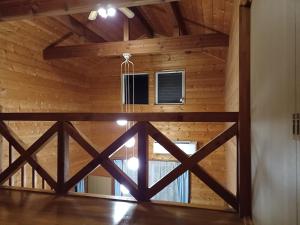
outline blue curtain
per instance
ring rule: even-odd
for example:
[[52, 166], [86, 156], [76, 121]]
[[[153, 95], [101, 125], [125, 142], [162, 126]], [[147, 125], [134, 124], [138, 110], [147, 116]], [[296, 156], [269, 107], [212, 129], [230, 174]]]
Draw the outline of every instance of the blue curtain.
[[[154, 200], [171, 201], [173, 202], [188, 203], [189, 199], [189, 173], [185, 172], [173, 182], [166, 187], [160, 192], [152, 198]], [[181, 164], [177, 162], [163, 161], [149, 161], [149, 183], [151, 187], [162, 178], [178, 166]], [[126, 160], [115, 160], [116, 165], [126, 173], [133, 181], [137, 182], [137, 171], [133, 171], [127, 170]], [[120, 185], [116, 180], [115, 185], [115, 196], [124, 196], [120, 190]], [[130, 196], [132, 195], [127, 195]]]
[[[115, 187], [114, 188], [115, 192], [115, 196], [122, 196], [122, 194], [120, 188], [120, 183], [116, 181], [113, 183], [115, 183]], [[114, 162], [119, 168], [123, 170], [123, 160], [114, 160]]]
[[[114, 163], [124, 172], [136, 183], [137, 183], [137, 171], [133, 171], [128, 169], [126, 165], [127, 164], [127, 160], [114, 160]], [[128, 195], [122, 193], [120, 189], [120, 183], [116, 181], [115, 182], [115, 196], [119, 196], [132, 197], [129, 193]]]
[[85, 184], [84, 179], [80, 181], [75, 187], [75, 192], [84, 193], [85, 193]]

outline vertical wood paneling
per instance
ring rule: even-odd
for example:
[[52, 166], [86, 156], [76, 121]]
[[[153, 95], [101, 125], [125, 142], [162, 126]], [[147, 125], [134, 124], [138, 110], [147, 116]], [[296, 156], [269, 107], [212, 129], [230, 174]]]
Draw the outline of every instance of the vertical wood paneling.
[[[173, 54], [153, 56], [133, 56], [132, 60], [135, 64], [135, 72], [139, 73], [145, 72], [149, 73], [149, 105], [135, 105], [135, 112], [171, 112], [224, 111], [224, 105], [225, 61], [203, 53], [195, 52], [187, 54]], [[103, 64], [95, 67], [95, 71], [91, 75], [92, 110], [98, 112], [118, 112], [121, 110], [120, 93], [121, 78], [120, 77], [120, 64], [122, 59], [118, 58], [112, 59], [105, 59]], [[186, 73], [186, 104], [182, 105], [155, 105], [155, 72], [166, 70], [177, 70], [184, 69]], [[213, 138], [224, 129], [224, 124], [220, 123], [168, 123], [152, 123], [168, 137], [173, 140], [197, 140], [200, 147]], [[119, 127], [114, 123], [94, 123], [91, 128], [91, 140], [101, 149], [108, 145], [117, 137], [121, 134], [123, 129]], [[224, 207], [224, 202], [192, 174], [191, 187], [191, 203], [205, 205], [210, 205]], [[200, 164], [206, 169], [218, 180], [225, 185], [225, 160], [224, 149], [222, 146], [218, 151], [207, 158]], [[153, 141], [150, 137], [149, 142], [149, 159], [175, 160], [172, 157], [153, 154], [152, 149]], [[116, 156], [125, 157], [121, 153]], [[95, 173], [105, 174], [104, 173], [96, 171]]]
[[[32, 112], [39, 111], [48, 112], [71, 111], [76, 112], [89, 110], [88, 101], [89, 97], [86, 93], [88, 82], [85, 74], [92, 64], [90, 59], [82, 60], [43, 61], [42, 56], [42, 50], [53, 41], [54, 41], [69, 31], [54, 20], [49, 18], [42, 18], [29, 21], [7, 22], [0, 23], [0, 105], [3, 112]], [[52, 123], [46, 122], [39, 123], [37, 122], [10, 122], [9, 125], [27, 146], [31, 145], [37, 138], [41, 136], [46, 129], [50, 127]], [[56, 175], [56, 142], [51, 142], [36, 156], [39, 162], [55, 179]], [[23, 174], [21, 171], [14, 176], [15, 180], [12, 185], [31, 187], [33, 178], [30, 166], [25, 165]], [[2, 141], [2, 147], [2, 169], [6, 168], [8, 161], [8, 145], [6, 141]], [[72, 36], [65, 44], [77, 43], [81, 42], [78, 37]], [[35, 183], [37, 188], [42, 188], [42, 183], [40, 178], [36, 175]], [[13, 158], [19, 157], [17, 153], [13, 150]], [[24, 183], [21, 175], [24, 174]]]
[[[98, 58], [46, 61], [42, 60], [41, 53], [43, 48], [69, 31], [54, 20], [47, 18], [27, 21], [0, 23], [0, 104], [5, 112], [46, 111], [101, 112], [120, 112], [120, 68], [121, 58], [102, 59]], [[189, 52], [191, 53], [133, 57], [137, 72], [149, 72], [149, 105], [135, 105], [136, 112], [181, 112], [224, 111], [225, 61], [204, 52]], [[177, 70], [184, 69], [186, 73], [186, 105], [154, 105], [155, 91], [155, 71]], [[153, 124], [172, 140], [197, 140], [199, 148], [213, 138], [225, 128], [223, 123], [155, 123]], [[114, 123], [107, 122], [90, 124], [76, 123], [77, 127], [100, 149], [104, 148], [123, 132], [122, 128], [118, 128]], [[191, 203], [204, 205], [225, 206], [223, 201], [192, 174], [191, 179]], [[32, 144], [52, 123], [34, 123], [17, 122], [9, 124], [27, 145]], [[210, 173], [224, 185], [226, 181], [225, 176], [226, 172], [224, 148], [223, 147], [200, 163]], [[56, 180], [57, 157], [56, 153], [57, 143], [54, 139], [37, 155], [37, 159]], [[89, 160], [88, 156], [79, 149], [74, 142], [70, 141], [70, 170], [71, 174], [83, 166]], [[170, 160], [170, 157], [154, 155], [152, 151], [153, 140], [149, 139], [149, 158]], [[217, 13], [215, 23], [219, 23], [219, 16], [224, 17], [224, 3], [214, 6]], [[26, 186], [30, 186], [32, 177], [28, 166], [25, 167]], [[63, 44], [78, 43], [82, 42], [75, 36]], [[36, 177], [36, 188], [44, 187], [42, 179]], [[217, 48], [211, 51], [225, 55], [227, 49]], [[207, 15], [207, 20], [212, 20], [213, 16]]]

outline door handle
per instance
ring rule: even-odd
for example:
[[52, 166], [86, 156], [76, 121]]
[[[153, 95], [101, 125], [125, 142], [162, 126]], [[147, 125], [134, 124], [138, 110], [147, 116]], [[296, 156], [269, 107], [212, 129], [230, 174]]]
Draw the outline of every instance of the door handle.
[[296, 116], [296, 135], [298, 135], [299, 137], [300, 133], [300, 113], [297, 113]]
[[292, 117], [292, 131], [293, 135], [296, 135], [296, 114], [293, 114]]

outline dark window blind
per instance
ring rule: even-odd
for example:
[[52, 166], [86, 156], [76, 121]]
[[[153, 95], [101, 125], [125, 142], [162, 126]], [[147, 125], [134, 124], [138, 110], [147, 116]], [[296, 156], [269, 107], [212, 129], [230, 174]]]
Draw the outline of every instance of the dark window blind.
[[182, 97], [183, 89], [183, 73], [181, 72], [171, 72], [169, 73], [157, 73], [157, 103], [160, 104], [166, 103], [167, 104], [179, 104], [183, 103], [183, 95]]
[[[124, 87], [123, 91], [124, 101], [125, 104], [148, 104], [148, 74], [140, 74], [136, 75], [124, 75]], [[134, 100], [133, 97], [133, 88], [134, 90]]]

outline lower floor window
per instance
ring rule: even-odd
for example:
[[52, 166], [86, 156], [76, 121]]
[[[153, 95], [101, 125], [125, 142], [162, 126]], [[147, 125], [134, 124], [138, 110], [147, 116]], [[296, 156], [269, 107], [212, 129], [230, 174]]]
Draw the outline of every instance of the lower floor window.
[[[189, 172], [186, 172], [183, 174], [166, 187], [160, 192], [153, 197], [152, 200], [169, 201], [183, 203], [189, 203]], [[149, 163], [149, 183], [150, 187], [152, 186], [162, 178], [178, 166], [181, 164], [177, 162], [167, 161], [160, 161], [150, 160]], [[137, 182], [137, 171], [128, 170], [126, 165], [128, 160], [114, 160], [114, 163], [124, 172], [135, 182]], [[115, 181], [115, 186], [114, 188], [116, 196], [120, 196], [131, 197], [131, 195], [127, 193], [122, 192], [122, 188], [119, 182]]]

